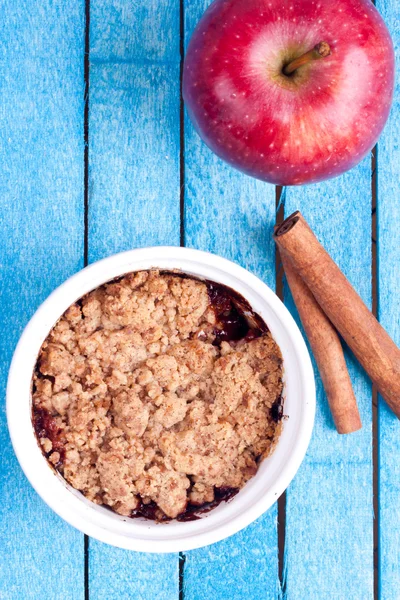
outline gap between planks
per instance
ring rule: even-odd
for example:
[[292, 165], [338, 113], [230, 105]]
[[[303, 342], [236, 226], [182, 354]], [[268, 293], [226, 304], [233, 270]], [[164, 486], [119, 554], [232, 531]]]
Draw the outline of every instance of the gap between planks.
[[85, 0], [85, 27], [84, 36], [85, 40], [84, 51], [84, 133], [84, 266], [88, 266], [88, 251], [89, 247], [88, 230], [89, 191], [89, 110], [90, 56], [90, 0]]
[[[89, 105], [90, 63], [90, 0], [85, 0], [85, 15], [84, 36], [85, 40], [84, 49], [84, 139], [84, 267], [88, 266], [89, 238], [89, 229], [88, 224], [89, 218], [88, 214], [89, 210]], [[84, 599], [89, 600], [90, 593], [89, 590], [89, 538], [85, 533], [84, 538]]]
[[[285, 550], [286, 528], [286, 491], [278, 498], [278, 520], [277, 527], [278, 549], [278, 574], [282, 598], [285, 598], [285, 590], [284, 562]], [[275, 245], [275, 292], [282, 302], [284, 301], [284, 272], [279, 253]], [[282, 223], [284, 219], [284, 193], [285, 189], [281, 186], [276, 186], [276, 215], [275, 222], [277, 226]]]
[[[373, 478], [373, 513], [374, 517], [373, 528], [373, 584], [374, 600], [379, 600], [379, 592], [380, 586], [379, 575], [379, 496], [379, 423], [378, 392], [374, 383], [372, 386], [372, 456]], [[378, 320], [378, 275], [377, 246], [378, 242], [377, 233], [378, 170], [378, 145], [376, 144], [371, 153], [371, 277], [372, 311], [374, 315]], [[376, 0], [372, 0], [372, 4], [376, 5]]]
[[184, 106], [182, 86], [183, 79], [184, 57], [185, 50], [184, 47], [184, 0], [180, 0], [180, 8], [179, 12], [180, 18], [180, 29], [179, 27], [180, 37], [179, 47], [180, 53], [180, 104], [179, 108], [180, 116], [180, 246], [185, 247], [185, 224], [184, 220], [185, 210], [185, 149], [184, 110]]
[[[184, 129], [185, 119], [184, 106], [182, 85], [183, 79], [184, 57], [185, 52], [184, 43], [184, 31], [185, 27], [184, 16], [184, 0], [180, 0], [179, 7], [179, 17], [180, 21], [179, 28], [180, 41], [179, 39], [180, 63], [180, 97], [179, 101], [180, 139], [180, 246], [185, 247], [185, 127]], [[179, 600], [184, 600], [184, 567], [186, 559], [186, 555], [180, 551], [178, 561], [178, 588]]]
[[[378, 393], [375, 384], [372, 387], [372, 454], [373, 476], [373, 512], [374, 516], [373, 531], [373, 564], [374, 600], [379, 600], [379, 587], [380, 589], [379, 572], [379, 454], [378, 450], [379, 424]], [[378, 147], [375, 146], [371, 154], [371, 281], [372, 303], [372, 311], [375, 317], [378, 318], [378, 290], [377, 229], [378, 173], [377, 169], [378, 163]]]

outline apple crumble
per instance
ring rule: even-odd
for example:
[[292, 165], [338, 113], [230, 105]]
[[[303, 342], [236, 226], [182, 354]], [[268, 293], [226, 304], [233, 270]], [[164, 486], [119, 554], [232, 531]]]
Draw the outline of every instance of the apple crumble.
[[196, 518], [196, 511], [230, 497], [255, 475], [260, 460], [273, 450], [281, 429], [282, 403], [282, 360], [280, 351], [263, 320], [253, 313], [244, 299], [225, 286], [173, 273], [152, 270], [132, 273], [95, 289], [70, 307], [53, 328], [42, 346], [33, 378], [33, 421], [38, 441], [48, 461], [74, 487], [95, 503], [107, 506], [125, 517], [142, 516], [159, 520]]

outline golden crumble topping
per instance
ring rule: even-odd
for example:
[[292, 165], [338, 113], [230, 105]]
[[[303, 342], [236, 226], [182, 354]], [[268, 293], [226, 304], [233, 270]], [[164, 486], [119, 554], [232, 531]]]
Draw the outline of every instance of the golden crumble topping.
[[[239, 489], [256, 473], [259, 460], [271, 451], [280, 433], [279, 411], [282, 389], [282, 361], [279, 349], [265, 326], [263, 332], [247, 324], [225, 287], [218, 297], [215, 287], [196, 279], [152, 270], [134, 273], [95, 289], [69, 308], [52, 330], [42, 346], [33, 380], [33, 417], [39, 442], [48, 459], [70, 484], [95, 503], [107, 505], [121, 515], [134, 516], [145, 505], [155, 506], [156, 519], [180, 517], [189, 506], [213, 502], [219, 489]], [[235, 313], [236, 323], [230, 312], [230, 305]]]

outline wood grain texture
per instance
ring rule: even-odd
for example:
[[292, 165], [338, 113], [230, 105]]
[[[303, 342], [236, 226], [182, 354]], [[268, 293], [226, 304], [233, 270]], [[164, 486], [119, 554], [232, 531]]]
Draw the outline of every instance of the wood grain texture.
[[0, 597], [5, 600], [48, 598], [62, 600], [66, 598], [84, 599], [83, 561], [83, 536], [56, 516], [35, 493], [20, 469], [11, 447], [5, 420], [4, 393], [9, 362], [20, 333], [34, 311], [50, 292], [67, 277], [83, 266], [83, 97], [84, 3], [79, 1], [70, 6], [45, 0], [15, 2], [7, 0], [2, 1], [0, 37], [0, 160], [1, 166], [0, 189], [0, 320], [1, 334], [0, 339], [2, 407], [0, 417], [0, 444], [1, 450], [0, 479]]
[[90, 576], [89, 589], [89, 596], [90, 600], [178, 600], [178, 561], [177, 554], [146, 554], [114, 548], [91, 539], [89, 547], [90, 557], [90, 563], [89, 572]]
[[[90, 50], [89, 182], [89, 260], [93, 261], [116, 252], [137, 247], [163, 244], [179, 245], [179, 187], [180, 183], [179, 162], [180, 151], [179, 140], [179, 5], [172, 1], [153, 0], [144, 4], [134, 3], [124, 0], [92, 0], [91, 5]], [[157, 26], [161, 15], [162, 25]]]
[[[399, 229], [400, 215], [400, 126], [399, 122], [400, 102], [400, 76], [397, 70], [394, 103], [389, 121], [378, 144], [378, 188], [377, 211], [378, 237], [378, 312], [380, 321], [399, 346], [400, 344], [400, 319], [399, 296], [400, 268], [400, 233]], [[379, 419], [378, 438], [379, 446], [379, 571], [380, 597], [385, 600], [398, 600], [400, 591], [400, 422], [380, 398], [378, 409]], [[390, 30], [395, 48], [397, 66], [400, 58], [400, 6], [396, 0], [378, 0], [377, 5]]]
[[[145, 246], [164, 244], [179, 245], [180, 233], [180, 180], [179, 111], [180, 103], [179, 80], [179, 4], [174, 1], [154, 0], [145, 3], [117, 0], [91, 0], [90, 48], [89, 173], [89, 241], [88, 253], [90, 262], [119, 251]], [[179, 575], [177, 554], [157, 556], [118, 550], [91, 539], [89, 547], [89, 590], [91, 599], [126, 598], [173, 600], [178, 599]]]
[[[349, 370], [359, 407], [363, 429], [348, 436], [340, 436], [336, 433], [320, 378], [316, 370], [317, 388], [317, 412], [312, 440], [304, 462], [287, 492], [287, 507], [285, 569], [287, 598], [291, 600], [304, 600], [304, 598], [365, 600], [373, 598], [373, 534], [371, 409], [372, 395], [370, 382], [354, 359], [346, 353]], [[368, 156], [360, 166], [343, 176], [325, 183], [301, 188], [289, 188], [286, 194], [285, 215], [300, 209], [318, 238], [352, 283], [367, 305], [371, 305], [371, 160]], [[294, 315], [295, 310], [287, 289], [285, 289], [286, 303]]]
[[179, 65], [165, 66], [132, 64], [97, 64], [93, 62], [91, 68], [89, 154], [90, 167], [89, 176], [89, 260], [93, 261], [117, 252], [138, 247], [157, 245], [179, 245], [179, 91]]
[[221, 542], [196, 550], [185, 553], [184, 576], [184, 600], [275, 600], [281, 597], [278, 575], [277, 521], [277, 508], [275, 504], [270, 510], [255, 522], [240, 532]]
[[[274, 187], [252, 179], [232, 169], [212, 154], [195, 132], [187, 117], [185, 123], [185, 235], [186, 245], [219, 254], [236, 262], [258, 275], [271, 287], [275, 287], [274, 249], [271, 236], [275, 218], [275, 191]], [[264, 516], [243, 531], [230, 538], [212, 546], [186, 553], [184, 569], [184, 600], [227, 600], [269, 600], [276, 599], [279, 594], [277, 524], [277, 507], [275, 504]], [[186, 44], [197, 21], [209, 3], [203, 0], [191, 1], [185, 1], [185, 38]]]

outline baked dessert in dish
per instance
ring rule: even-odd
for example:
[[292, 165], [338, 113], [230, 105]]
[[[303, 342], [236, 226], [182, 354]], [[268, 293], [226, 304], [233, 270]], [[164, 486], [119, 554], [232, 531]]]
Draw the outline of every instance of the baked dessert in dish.
[[241, 296], [225, 286], [179, 273], [151, 270], [132, 273], [96, 288], [70, 307], [51, 330], [40, 351], [32, 383], [32, 418], [38, 441], [49, 463], [74, 487], [95, 503], [103, 505], [126, 517], [145, 517], [159, 521], [196, 519], [222, 501], [229, 499], [255, 475], [260, 461], [273, 451], [282, 427], [282, 359], [280, 351], [264, 322]]

